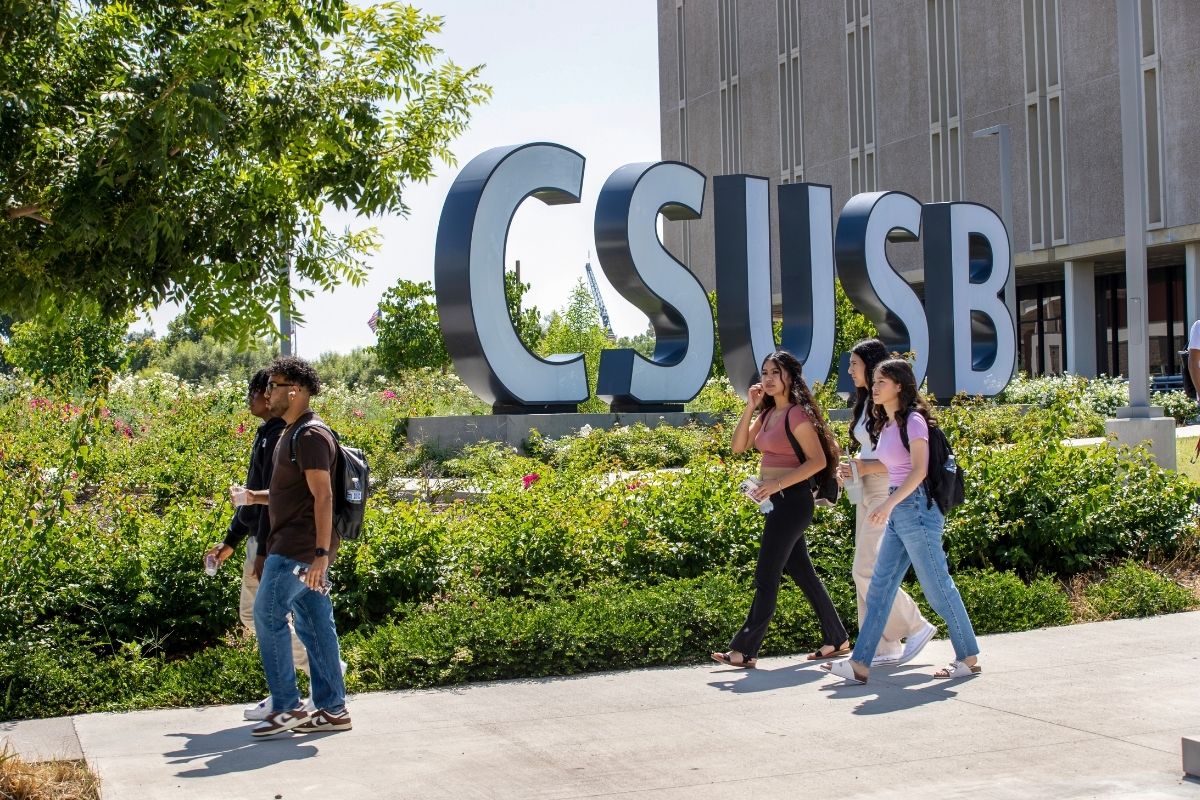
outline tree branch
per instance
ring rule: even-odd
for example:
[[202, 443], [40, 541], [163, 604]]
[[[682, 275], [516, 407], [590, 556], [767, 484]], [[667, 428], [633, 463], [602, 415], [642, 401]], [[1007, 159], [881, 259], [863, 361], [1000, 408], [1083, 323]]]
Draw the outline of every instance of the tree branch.
[[6, 209], [6, 215], [9, 220], [25, 218], [29, 218], [46, 225], [53, 223], [42, 215], [40, 206], [34, 205], [35, 206], [14, 207]]

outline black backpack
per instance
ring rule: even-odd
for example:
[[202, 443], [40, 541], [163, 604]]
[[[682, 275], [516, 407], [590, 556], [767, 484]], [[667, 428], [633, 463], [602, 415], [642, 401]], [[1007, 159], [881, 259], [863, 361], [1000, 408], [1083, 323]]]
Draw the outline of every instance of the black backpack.
[[[839, 499], [841, 488], [836, 477], [840, 454], [836, 452], [830, 452], [829, 446], [824, 437], [820, 437], [823, 450], [826, 456], [826, 466], [823, 471], [809, 478], [809, 483], [813, 496], [815, 504], [826, 507], [835, 505]], [[806, 460], [802, 449], [795, 437], [790, 426], [790, 417], [791, 405], [785, 413], [783, 423], [786, 435], [800, 463], [803, 464]]]
[[[943, 515], [948, 514], [950, 510], [964, 502], [965, 495], [963, 470], [957, 463], [952, 449], [942, 429], [935, 424], [929, 423], [929, 460], [926, 477], [922, 484], [926, 490], [928, 509], [935, 501]], [[910, 450], [906, 423], [898, 426], [901, 440], [906, 450]], [[921, 413], [915, 410], [908, 413]]]
[[290, 439], [289, 454], [292, 463], [297, 463], [296, 440], [303, 429], [317, 427], [327, 430], [334, 438], [336, 449], [336, 459], [331, 472], [333, 495], [333, 527], [341, 539], [355, 539], [359, 537], [363, 523], [366, 501], [369, 495], [369, 466], [364, 453], [359, 449], [342, 445], [338, 434], [323, 423], [310, 420], [294, 430]]

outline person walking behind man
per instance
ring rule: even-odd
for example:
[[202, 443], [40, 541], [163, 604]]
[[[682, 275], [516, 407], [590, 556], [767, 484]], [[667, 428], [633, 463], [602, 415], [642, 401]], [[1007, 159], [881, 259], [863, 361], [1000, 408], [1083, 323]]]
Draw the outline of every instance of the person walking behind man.
[[[255, 634], [253, 610], [266, 553], [266, 542], [271, 527], [266, 507], [258, 505], [237, 506], [223, 542], [210, 550], [208, 554], [215, 556], [220, 564], [231, 556], [242, 539], [246, 538], [246, 552], [243, 564], [239, 609], [240, 620], [251, 635]], [[272, 475], [274, 452], [279, 436], [286, 424], [281, 418], [273, 416], [268, 407], [267, 390], [270, 374], [266, 368], [259, 370], [249, 381], [247, 400], [250, 413], [263, 421], [257, 429], [244, 488], [252, 490], [267, 489]], [[297, 669], [309, 675], [309, 665], [306, 649], [292, 629], [291, 643], [294, 662]], [[246, 720], [256, 721], [264, 719], [271, 711], [270, 696], [245, 709], [243, 715]]]
[[[321, 383], [314, 369], [304, 360], [286, 355], [272, 362], [267, 386], [269, 410], [287, 423], [275, 451], [274, 469], [268, 490], [246, 492], [246, 502], [268, 505], [271, 524], [263, 570], [253, 612], [262, 661], [271, 693], [272, 711], [251, 731], [254, 737], [272, 736], [292, 729], [302, 733], [350, 730], [351, 719], [345, 703], [345, 686], [340, 666], [339, 645], [328, 588], [327, 572], [336, 555], [339, 540], [333, 529], [333, 500], [331, 472], [336, 462], [336, 443], [330, 431], [309, 407], [310, 398], [320, 393]], [[312, 700], [317, 710], [310, 715], [301, 704], [289, 642], [288, 613], [294, 614], [295, 629], [309, 654]]]

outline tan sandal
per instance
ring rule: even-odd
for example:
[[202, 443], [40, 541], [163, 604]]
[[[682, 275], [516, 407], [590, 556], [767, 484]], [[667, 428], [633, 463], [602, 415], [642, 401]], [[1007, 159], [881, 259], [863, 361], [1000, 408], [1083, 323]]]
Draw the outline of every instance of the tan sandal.
[[[848, 642], [844, 646], [838, 647], [831, 645], [824, 645], [816, 651], [807, 655], [806, 660], [813, 661], [830, 659], [848, 655], [853, 651]], [[823, 652], [825, 647], [835, 647], [831, 652]]]

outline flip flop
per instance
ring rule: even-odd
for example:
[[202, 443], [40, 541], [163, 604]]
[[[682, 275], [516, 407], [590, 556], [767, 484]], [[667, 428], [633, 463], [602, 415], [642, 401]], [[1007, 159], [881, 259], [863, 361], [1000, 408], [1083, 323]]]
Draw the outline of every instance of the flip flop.
[[825, 660], [848, 655], [852, 652], [852, 648], [848, 645], [845, 647], [836, 649], [827, 653], [822, 653], [820, 649], [809, 654], [806, 659], [810, 661]]
[[709, 654], [713, 660], [728, 666], [740, 668], [752, 669], [756, 668], [757, 658], [747, 658], [743, 653], [741, 662], [734, 662], [727, 652], [714, 652]]

